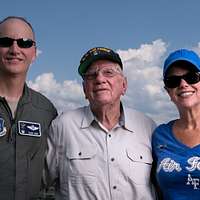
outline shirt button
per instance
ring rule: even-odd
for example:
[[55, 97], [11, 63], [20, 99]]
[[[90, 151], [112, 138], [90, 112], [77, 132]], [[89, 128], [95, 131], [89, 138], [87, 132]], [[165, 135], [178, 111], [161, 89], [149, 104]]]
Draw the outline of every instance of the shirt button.
[[113, 158], [111, 158], [112, 163], [115, 159]]
[[117, 186], [113, 186], [113, 189], [117, 189]]
[[83, 154], [80, 152], [77, 154], [80, 156]]
[[111, 134], [110, 134], [107, 136], [111, 137]]

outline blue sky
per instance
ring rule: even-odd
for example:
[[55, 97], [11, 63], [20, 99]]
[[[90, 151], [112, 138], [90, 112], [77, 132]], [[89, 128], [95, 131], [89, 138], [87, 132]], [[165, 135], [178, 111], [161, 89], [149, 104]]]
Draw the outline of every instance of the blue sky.
[[60, 110], [74, 108], [83, 104], [84, 98], [81, 88], [81, 79], [78, 75], [77, 70], [81, 56], [89, 49], [95, 46], [106, 46], [118, 51], [124, 63], [124, 68], [128, 78], [129, 84], [129, 89], [124, 99], [125, 103], [130, 106], [145, 112], [159, 122], [165, 121], [177, 115], [164, 90], [161, 79], [161, 71], [163, 60], [168, 54], [172, 50], [179, 48], [187, 48], [194, 49], [198, 54], [200, 51], [199, 42], [200, 30], [199, 25], [200, 11], [199, 13], [200, 3], [198, 0], [117, 0], [102, 0], [98, 1], [94, 0], [67, 0], [47, 0], [43, 1], [39, 0], [30, 1], [24, 0], [1, 0], [1, 6], [0, 19], [10, 15], [22, 16], [29, 20], [35, 29], [38, 49], [41, 52], [36, 61], [31, 67], [28, 76], [28, 80], [31, 86], [48, 96], [56, 105]]

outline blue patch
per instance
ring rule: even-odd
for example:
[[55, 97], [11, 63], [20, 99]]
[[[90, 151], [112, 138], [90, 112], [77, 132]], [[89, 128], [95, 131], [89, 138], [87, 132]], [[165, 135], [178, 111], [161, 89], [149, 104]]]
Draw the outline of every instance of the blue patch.
[[3, 118], [0, 118], [0, 137], [4, 136], [6, 133], [6, 131], [5, 122]]
[[40, 137], [41, 137], [41, 127], [40, 123], [31, 122], [25, 121], [18, 121], [18, 124], [19, 134], [25, 136]]

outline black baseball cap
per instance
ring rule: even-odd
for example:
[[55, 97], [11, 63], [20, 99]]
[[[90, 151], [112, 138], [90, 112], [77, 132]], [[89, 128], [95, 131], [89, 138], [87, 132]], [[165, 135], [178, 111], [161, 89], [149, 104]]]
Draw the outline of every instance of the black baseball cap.
[[80, 61], [80, 65], [79, 66], [78, 71], [81, 76], [83, 76], [83, 74], [85, 74], [90, 65], [95, 61], [103, 59], [109, 60], [118, 63], [120, 65], [121, 69], [123, 69], [123, 65], [120, 57], [118, 53], [115, 52], [111, 49], [104, 47], [95, 47], [91, 49], [86, 53], [84, 54]]

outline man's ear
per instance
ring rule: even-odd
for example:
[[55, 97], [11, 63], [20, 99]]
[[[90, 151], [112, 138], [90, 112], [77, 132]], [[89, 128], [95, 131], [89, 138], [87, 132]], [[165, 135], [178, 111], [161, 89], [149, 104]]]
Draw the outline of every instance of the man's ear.
[[35, 47], [34, 50], [34, 54], [31, 61], [31, 64], [36, 60], [38, 52], [37, 49], [37, 47]]
[[125, 77], [124, 76], [123, 85], [122, 95], [125, 95], [127, 88], [127, 78]]
[[87, 96], [86, 88], [85, 83], [86, 82], [82, 81], [82, 85], [85, 97], [85, 99], [88, 99]]

